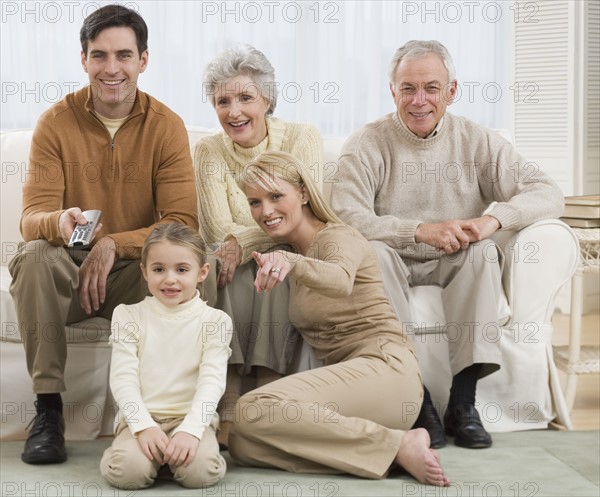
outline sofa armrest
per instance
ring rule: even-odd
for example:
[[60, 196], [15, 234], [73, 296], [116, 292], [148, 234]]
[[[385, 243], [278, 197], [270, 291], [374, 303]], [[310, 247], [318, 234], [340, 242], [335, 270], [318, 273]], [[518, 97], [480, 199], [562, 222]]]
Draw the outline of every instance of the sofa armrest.
[[505, 255], [505, 265], [503, 275], [503, 285], [512, 313], [511, 321], [506, 326], [530, 323], [546, 324], [550, 322], [554, 307], [554, 297], [561, 286], [571, 279], [577, 267], [579, 256], [579, 245], [573, 232], [566, 224], [559, 220], [543, 220], [535, 223], [517, 232], [511, 231], [498, 231], [493, 238], [501, 247]]

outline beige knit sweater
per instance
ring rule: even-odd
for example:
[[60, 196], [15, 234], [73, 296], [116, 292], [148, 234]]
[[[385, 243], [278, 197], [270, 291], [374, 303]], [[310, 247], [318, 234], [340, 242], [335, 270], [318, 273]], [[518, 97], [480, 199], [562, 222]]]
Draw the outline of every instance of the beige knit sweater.
[[558, 217], [562, 214], [564, 202], [563, 195], [556, 183], [536, 165], [518, 154], [512, 145], [496, 133], [465, 118], [446, 113], [443, 125], [435, 137], [423, 139], [414, 135], [403, 126], [395, 112], [359, 129], [345, 142], [338, 164], [338, 176], [332, 191], [332, 206], [344, 221], [356, 228], [369, 240], [380, 240], [399, 250], [404, 257], [421, 260], [438, 258], [441, 253], [429, 245], [415, 243], [415, 230], [420, 223], [436, 223], [456, 219], [478, 218], [493, 202], [497, 202], [488, 213], [499, 220], [503, 230], [519, 230], [538, 220]]
[[322, 170], [323, 160], [322, 141], [318, 131], [311, 125], [286, 122], [270, 116], [267, 120], [267, 137], [255, 147], [245, 148], [238, 145], [224, 132], [203, 138], [196, 143], [194, 151], [194, 165], [196, 177], [200, 231], [207, 243], [223, 242], [228, 236], [234, 236], [243, 250], [243, 262], [250, 260], [252, 250], [263, 251], [274, 245], [273, 241], [263, 232], [253, 220], [245, 194], [237, 185], [236, 179], [241, 172], [245, 164], [261, 153], [267, 151], [283, 151], [294, 155], [313, 175], [318, 184], [322, 185]]

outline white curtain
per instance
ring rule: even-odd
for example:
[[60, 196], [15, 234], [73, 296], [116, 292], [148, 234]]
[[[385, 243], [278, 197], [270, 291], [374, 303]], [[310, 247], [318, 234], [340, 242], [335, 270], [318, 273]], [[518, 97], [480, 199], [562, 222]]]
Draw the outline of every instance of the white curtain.
[[[264, 52], [275, 68], [281, 94], [275, 114], [284, 119], [315, 124], [324, 136], [344, 136], [366, 123], [394, 110], [388, 86], [388, 66], [395, 49], [411, 39], [436, 39], [445, 44], [453, 56], [462, 90], [459, 99], [449, 110], [490, 127], [510, 127], [511, 94], [508, 68], [511, 61], [509, 47], [512, 2], [494, 1], [313, 1], [122, 1], [116, 2], [139, 11], [149, 26], [149, 68], [140, 77], [139, 86], [171, 107], [188, 124], [218, 128], [215, 112], [202, 92], [202, 72], [207, 63], [221, 50], [241, 42], [249, 43]], [[111, 2], [62, 1], [42, 2], [3, 1], [1, 31], [2, 129], [33, 127], [40, 113], [69, 92], [86, 84], [87, 78], [80, 65], [79, 30], [85, 16], [100, 6]]]

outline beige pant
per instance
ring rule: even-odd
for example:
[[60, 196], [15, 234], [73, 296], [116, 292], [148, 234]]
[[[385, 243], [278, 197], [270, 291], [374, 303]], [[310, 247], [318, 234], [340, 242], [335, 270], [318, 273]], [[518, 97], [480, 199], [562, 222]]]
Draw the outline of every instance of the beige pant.
[[340, 363], [295, 374], [281, 379], [245, 394], [237, 403], [237, 416], [229, 440], [229, 451], [236, 462], [242, 465], [277, 468], [298, 473], [347, 473], [368, 478], [383, 478], [394, 461], [405, 433], [414, 423], [421, 408], [423, 392], [421, 375], [414, 354], [402, 344], [382, 337], [378, 345], [385, 359], [374, 356], [359, 356]]
[[289, 321], [289, 282], [284, 284], [269, 292], [258, 293], [254, 287], [257, 265], [253, 260], [237, 267], [233, 281], [221, 289], [217, 289], [217, 277], [221, 263], [213, 256], [209, 254], [208, 261], [211, 265], [211, 269], [204, 283], [204, 297], [209, 304], [227, 313], [231, 318], [234, 325], [234, 333], [231, 343], [232, 354], [229, 360], [229, 365], [237, 365], [239, 374], [248, 375], [254, 367], [264, 367], [281, 374], [288, 374], [297, 346], [301, 346], [301, 339], [297, 331]]
[[200, 290], [202, 299], [206, 301], [209, 306], [214, 307], [216, 304], [218, 291], [217, 286], [217, 277], [221, 268], [221, 261], [215, 257], [212, 253], [207, 253], [207, 261], [210, 265], [209, 273], [204, 281], [201, 285], [201, 289]]
[[[79, 284], [79, 267], [90, 251], [79, 249], [68, 249], [51, 245], [46, 240], [36, 240], [22, 244], [18, 252], [9, 265], [12, 280], [10, 291], [14, 301], [20, 331], [25, 348], [28, 371], [33, 381], [33, 389], [35, 393], [65, 392], [64, 371], [67, 354], [67, 344], [64, 325], [81, 321], [88, 317], [80, 306], [77, 291]], [[117, 260], [108, 277], [106, 288], [106, 299], [98, 311], [91, 314], [111, 319], [114, 308], [121, 303], [132, 304], [141, 301], [147, 294], [147, 286], [141, 274], [138, 260]]]
[[234, 325], [234, 333], [230, 344], [232, 352], [228, 362], [229, 366], [226, 390], [219, 405], [219, 414], [221, 421], [234, 421], [235, 405], [243, 390], [249, 389], [247, 380], [242, 385], [242, 378], [256, 374], [257, 381], [268, 379], [289, 373], [294, 357], [301, 347], [302, 341], [299, 334], [289, 321], [289, 284], [287, 279], [284, 284], [269, 292], [258, 293], [254, 287], [257, 265], [253, 260], [237, 267], [233, 280], [223, 288], [217, 290], [217, 276], [220, 270], [221, 262], [210, 254], [207, 261], [211, 264], [211, 269], [204, 283], [204, 295], [214, 307], [227, 313], [231, 318]]
[[454, 254], [442, 256], [439, 260], [420, 262], [401, 258], [397, 251], [380, 241], [370, 241], [378, 256], [382, 271], [384, 286], [391, 303], [400, 321], [410, 326], [411, 320], [408, 298], [409, 287], [424, 285], [437, 285], [443, 288], [442, 299], [446, 320], [451, 371], [453, 376], [474, 363], [483, 363], [480, 378], [485, 376], [499, 369], [502, 355], [500, 347], [501, 331], [498, 322], [498, 304], [502, 291], [502, 280], [503, 254], [495, 242], [490, 239], [471, 244], [467, 249]]
[[258, 293], [254, 287], [257, 265], [253, 260], [237, 268], [233, 281], [218, 292], [217, 308], [225, 311], [232, 319], [235, 331], [231, 343], [232, 354], [228, 363], [238, 365], [238, 372], [242, 375], [247, 375], [256, 367], [264, 367], [282, 374], [287, 374], [293, 357], [296, 344], [299, 343], [299, 334], [289, 320], [289, 284], [287, 280], [277, 288], [269, 292]]
[[[160, 465], [155, 461], [150, 461], [143, 453], [138, 441], [132, 434], [126, 422], [121, 422], [117, 428], [115, 438], [111, 446], [105, 450], [100, 465], [101, 473], [113, 486], [123, 489], [139, 489], [151, 486], [156, 479]], [[214, 485], [224, 477], [226, 470], [226, 462], [220, 454], [213, 425], [207, 427], [200, 441], [195, 457], [189, 466], [170, 467], [176, 482], [185, 487], [192, 488], [202, 488]], [[179, 426], [184, 418], [182, 417], [159, 423], [160, 429], [170, 437], [173, 430]]]

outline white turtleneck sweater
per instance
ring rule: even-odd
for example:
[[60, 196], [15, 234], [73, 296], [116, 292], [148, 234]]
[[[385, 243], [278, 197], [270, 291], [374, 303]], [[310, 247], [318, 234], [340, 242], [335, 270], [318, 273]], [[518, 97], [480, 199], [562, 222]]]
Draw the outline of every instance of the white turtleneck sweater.
[[185, 416], [183, 421], [174, 432], [184, 431], [201, 440], [204, 430], [216, 416], [217, 405], [225, 389], [227, 362], [231, 352], [229, 345], [233, 331], [231, 319], [222, 311], [209, 307], [196, 293], [195, 297], [180, 305], [168, 307], [152, 296], [135, 305], [120, 305], [114, 310], [111, 329], [112, 357], [110, 376], [110, 386], [119, 409], [115, 424], [124, 419], [134, 435], [147, 428], [157, 426], [156, 420]]
[[203, 138], [196, 143], [194, 151], [194, 164], [198, 197], [198, 207], [200, 230], [206, 243], [216, 243], [225, 241], [227, 237], [234, 236], [243, 250], [243, 262], [249, 261], [253, 250], [263, 251], [275, 244], [253, 220], [245, 194], [237, 185], [236, 180], [245, 165], [261, 153], [267, 151], [281, 151], [290, 153], [308, 170], [320, 188], [323, 182], [323, 159], [322, 140], [316, 128], [312, 125], [286, 122], [273, 117], [267, 117], [267, 137], [255, 147], [247, 148], [239, 146], [224, 132]]

